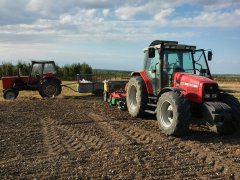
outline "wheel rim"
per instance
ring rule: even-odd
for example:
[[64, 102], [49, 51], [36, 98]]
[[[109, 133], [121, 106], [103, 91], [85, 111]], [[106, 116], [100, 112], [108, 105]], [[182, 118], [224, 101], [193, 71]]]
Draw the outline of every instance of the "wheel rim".
[[161, 112], [160, 115], [160, 120], [163, 126], [167, 128], [168, 128], [172, 125], [173, 121], [173, 107], [170, 102], [166, 101], [162, 104], [160, 111]]
[[11, 91], [12, 92], [8, 92], [5, 97], [7, 98], [5, 99], [15, 99], [15, 93]]
[[49, 96], [50, 96], [54, 95], [56, 91], [56, 87], [53, 85], [50, 84], [46, 86], [44, 90], [45, 94]]
[[134, 108], [132, 109], [136, 108], [137, 102], [137, 96], [136, 98], [137, 94], [137, 90], [135, 86], [131, 86], [130, 88], [129, 95], [129, 99], [128, 100], [131, 108]]

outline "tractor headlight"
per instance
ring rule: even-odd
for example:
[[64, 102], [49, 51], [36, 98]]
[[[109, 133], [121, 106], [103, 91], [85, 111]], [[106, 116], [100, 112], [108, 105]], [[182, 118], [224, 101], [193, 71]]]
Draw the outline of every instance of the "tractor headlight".
[[212, 100], [217, 99], [219, 90], [218, 87], [218, 85], [216, 84], [204, 84], [203, 87], [203, 100]]

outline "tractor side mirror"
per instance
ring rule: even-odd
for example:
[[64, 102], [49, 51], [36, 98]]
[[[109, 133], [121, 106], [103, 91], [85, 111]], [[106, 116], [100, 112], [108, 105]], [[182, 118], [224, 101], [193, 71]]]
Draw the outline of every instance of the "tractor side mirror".
[[212, 59], [212, 54], [213, 56], [212, 51], [208, 51], [208, 61], [211, 61]]
[[148, 47], [148, 57], [150, 58], [154, 58], [155, 56], [155, 48], [150, 47], [149, 49]]

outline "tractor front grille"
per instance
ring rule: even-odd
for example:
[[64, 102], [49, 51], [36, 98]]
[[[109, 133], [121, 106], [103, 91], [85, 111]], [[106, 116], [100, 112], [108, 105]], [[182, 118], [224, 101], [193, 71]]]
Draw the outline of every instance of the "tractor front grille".
[[218, 98], [219, 88], [218, 90], [218, 85], [216, 84], [204, 84], [203, 87], [203, 100], [206, 101], [216, 100]]

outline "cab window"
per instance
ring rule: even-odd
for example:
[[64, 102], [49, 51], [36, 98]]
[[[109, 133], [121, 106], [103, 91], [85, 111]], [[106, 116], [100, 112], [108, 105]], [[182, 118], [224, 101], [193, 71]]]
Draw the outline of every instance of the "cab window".
[[36, 75], [42, 75], [42, 67], [43, 69], [42, 64], [34, 64], [32, 68], [31, 76], [32, 74], [33, 76]]
[[49, 73], [56, 74], [55, 68], [53, 64], [45, 64], [43, 74]]

